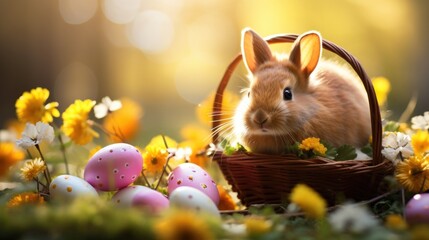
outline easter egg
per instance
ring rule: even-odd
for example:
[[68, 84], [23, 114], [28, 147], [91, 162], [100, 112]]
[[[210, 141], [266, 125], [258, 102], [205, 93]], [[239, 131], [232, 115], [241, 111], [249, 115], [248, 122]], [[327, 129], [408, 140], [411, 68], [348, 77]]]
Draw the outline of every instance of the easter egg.
[[205, 212], [220, 217], [219, 211], [217, 207], [214, 203], [206, 194], [199, 190], [195, 188], [187, 186], [182, 186], [175, 189], [169, 196], [170, 206], [179, 208]]
[[135, 206], [147, 209], [153, 212], [158, 212], [168, 207], [169, 205], [169, 200], [161, 193], [145, 186], [133, 185], [134, 186], [129, 186], [118, 191], [114, 195], [111, 200], [116, 206], [123, 207], [128, 207]]
[[103, 191], [115, 191], [129, 185], [135, 181], [142, 171], [143, 163], [143, 159], [139, 150], [135, 147], [129, 144], [123, 143], [116, 143], [104, 147], [95, 153], [89, 160], [84, 170], [84, 179], [90, 183], [95, 189]]
[[170, 194], [177, 188], [182, 186], [186, 186], [195, 188], [199, 190], [208, 196], [215, 204], [217, 206], [219, 202], [219, 193], [215, 182], [207, 172], [199, 166], [195, 164], [191, 163], [182, 163], [175, 168], [168, 176], [168, 193]]
[[53, 201], [58, 200], [62, 201], [73, 200], [78, 197], [83, 196], [98, 197], [97, 191], [87, 182], [83, 179], [72, 175], [61, 175], [54, 178], [50, 184], [49, 188], [50, 192], [50, 196]]
[[423, 194], [418, 194], [414, 195], [412, 199], [407, 202], [404, 212], [406, 222], [411, 225], [420, 224], [429, 224], [429, 193], [421, 193]]

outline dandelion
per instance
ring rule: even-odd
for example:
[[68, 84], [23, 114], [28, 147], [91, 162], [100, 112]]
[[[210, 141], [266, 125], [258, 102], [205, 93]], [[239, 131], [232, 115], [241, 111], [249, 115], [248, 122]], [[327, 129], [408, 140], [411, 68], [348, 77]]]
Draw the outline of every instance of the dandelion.
[[38, 175], [43, 172], [46, 168], [46, 167], [42, 159], [40, 158], [36, 158], [33, 160], [26, 161], [24, 167], [20, 169], [21, 171], [21, 176], [24, 180], [29, 181], [33, 181], [31, 180], [37, 179]]
[[425, 111], [423, 115], [419, 115], [412, 118], [411, 121], [412, 125], [411, 128], [415, 130], [421, 129], [422, 130], [428, 130], [429, 128], [429, 111], [426, 112]]
[[339, 208], [329, 215], [328, 220], [334, 230], [338, 232], [344, 232], [361, 233], [370, 229], [377, 226], [379, 223], [377, 219], [374, 216], [365, 206], [361, 205], [356, 205], [348, 203], [340, 206]]
[[237, 206], [230, 194], [229, 194], [223, 186], [219, 185], [217, 185], [217, 187], [219, 194], [220, 198], [218, 206], [219, 211], [220, 210], [234, 210], [238, 207]]
[[429, 189], [429, 155], [424, 156], [422, 155], [417, 155], [415, 156], [411, 156], [403, 162], [399, 162], [396, 167], [396, 171], [395, 175], [398, 182], [408, 191], [416, 193], [425, 191]]
[[391, 89], [391, 87], [390, 83], [388, 79], [384, 77], [376, 77], [372, 79], [372, 82], [376, 95], [379, 105], [382, 106], [384, 105], [387, 99], [387, 97]]
[[265, 219], [265, 218], [258, 216], [249, 216], [244, 219], [244, 223], [246, 227], [246, 230], [249, 235], [258, 235], [266, 233], [270, 231], [273, 225], [271, 221]]
[[17, 195], [13, 197], [8, 201], [7, 206], [9, 208], [18, 207], [23, 205], [32, 204], [39, 205], [44, 203], [44, 198], [39, 195], [41, 194], [36, 193], [26, 192]]
[[102, 99], [101, 103], [98, 104], [94, 106], [94, 109], [95, 117], [99, 119], [104, 118], [109, 112], [113, 112], [120, 109], [122, 106], [122, 105], [121, 101], [117, 100], [112, 101], [110, 98], [110, 97], [107, 96], [103, 98]]
[[301, 150], [309, 151], [313, 151], [313, 153], [320, 156], [324, 156], [327, 150], [327, 149], [324, 145], [320, 143], [320, 139], [319, 138], [309, 137], [311, 138], [307, 138], [302, 141], [298, 148]]
[[411, 144], [411, 139], [409, 135], [404, 134], [400, 132], [386, 132], [382, 140], [382, 146], [383, 148], [381, 152], [383, 155], [385, 157], [391, 161], [396, 165], [398, 162], [398, 156], [402, 157], [403, 158], [401, 159], [410, 157], [413, 153], [413, 150]]
[[27, 149], [34, 146], [37, 146], [43, 141], [50, 143], [53, 141], [54, 137], [54, 131], [53, 127], [48, 124], [41, 122], [37, 122], [36, 125], [29, 123], [27, 123], [24, 131], [22, 134], [22, 138], [17, 140], [16, 142], [18, 146]]
[[91, 128], [91, 122], [88, 117], [88, 116], [96, 102], [88, 99], [83, 101], [81, 100], [77, 100], [72, 104], [63, 112], [62, 116], [63, 120], [63, 124], [62, 129], [65, 135], [71, 138], [75, 143], [80, 145], [84, 145], [90, 142], [95, 137], [99, 137], [99, 134]]
[[312, 218], [319, 219], [325, 215], [326, 211], [326, 201], [315, 191], [311, 188], [304, 184], [297, 184], [292, 190], [290, 198], [291, 203], [296, 205], [305, 212], [306, 215]]
[[59, 117], [60, 114], [57, 108], [59, 104], [56, 102], [52, 102], [45, 105], [46, 100], [48, 99], [50, 94], [49, 90], [42, 88], [38, 87], [28, 92], [24, 92], [17, 100], [15, 104], [18, 119], [22, 122], [29, 122], [34, 124], [39, 121], [49, 123], [53, 121], [53, 117]]
[[111, 141], [116, 142], [120, 142], [129, 141], [133, 139], [139, 131], [141, 123], [141, 119], [143, 115], [143, 111], [140, 105], [136, 102], [128, 98], [120, 99], [121, 104], [121, 108], [113, 112], [107, 115], [103, 122], [103, 128], [109, 133], [109, 137]]
[[162, 218], [157, 222], [155, 222], [154, 227], [155, 233], [158, 239], [165, 240], [169, 239], [186, 240], [205, 240], [216, 239], [207, 221], [198, 214], [192, 211], [175, 211]]
[[143, 153], [144, 169], [147, 173], [154, 174], [160, 173], [163, 169], [167, 161], [168, 153], [165, 149], [166, 148], [161, 148], [157, 146], [149, 145], [145, 148], [145, 152]]
[[411, 138], [411, 142], [414, 152], [416, 155], [423, 154], [428, 151], [429, 151], [429, 133], [428, 131], [418, 130]]
[[21, 150], [15, 147], [15, 144], [8, 142], [0, 142], [0, 177], [1, 177], [5, 176], [8, 172], [10, 167], [12, 166], [23, 159], [24, 159], [25, 155]]

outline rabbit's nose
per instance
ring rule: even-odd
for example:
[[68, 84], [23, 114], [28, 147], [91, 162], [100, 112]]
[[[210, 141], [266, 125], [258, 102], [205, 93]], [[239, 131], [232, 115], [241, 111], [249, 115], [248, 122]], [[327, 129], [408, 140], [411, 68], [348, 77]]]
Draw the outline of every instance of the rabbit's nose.
[[258, 126], [263, 127], [264, 123], [266, 123], [268, 120], [268, 114], [264, 111], [260, 109], [257, 109], [253, 116], [253, 122], [257, 124]]

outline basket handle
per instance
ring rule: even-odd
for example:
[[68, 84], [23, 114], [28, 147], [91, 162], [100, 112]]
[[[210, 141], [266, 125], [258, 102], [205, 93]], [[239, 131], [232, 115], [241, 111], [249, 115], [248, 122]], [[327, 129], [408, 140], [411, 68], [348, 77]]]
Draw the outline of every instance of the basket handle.
[[[369, 102], [371, 120], [372, 136], [372, 143], [373, 155], [372, 164], [375, 165], [382, 163], [383, 159], [381, 153], [382, 129], [380, 110], [372, 83], [366, 72], [356, 58], [350, 54], [344, 49], [327, 40], [322, 40], [322, 46], [324, 49], [334, 53], [350, 64], [361, 80], [366, 90]], [[219, 126], [221, 118], [221, 114], [223, 95], [230, 78], [235, 69], [242, 59], [242, 56], [240, 52], [228, 66], [218, 86], [213, 105], [212, 128], [212, 139], [213, 143], [217, 143], [219, 134], [216, 130]], [[265, 39], [269, 44], [293, 42], [299, 36], [295, 34], [281, 34], [270, 36]]]

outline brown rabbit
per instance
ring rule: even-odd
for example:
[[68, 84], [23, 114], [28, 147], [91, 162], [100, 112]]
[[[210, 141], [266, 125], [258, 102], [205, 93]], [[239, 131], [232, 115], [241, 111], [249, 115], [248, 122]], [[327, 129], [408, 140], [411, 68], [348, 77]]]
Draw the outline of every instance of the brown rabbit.
[[358, 78], [346, 68], [338, 64], [320, 59], [322, 48], [322, 41], [319, 33], [312, 31], [303, 34], [294, 42], [289, 57], [282, 55], [277, 56], [272, 53], [267, 42], [252, 30], [247, 28], [242, 31], [242, 39], [241, 46], [244, 63], [250, 73], [250, 85], [245, 95], [236, 109], [233, 121], [233, 132], [238, 141], [255, 153], [282, 154], [288, 146], [309, 137], [317, 137], [335, 146], [347, 144], [359, 147], [367, 144], [370, 134], [370, 121], [369, 106], [365, 91]]

